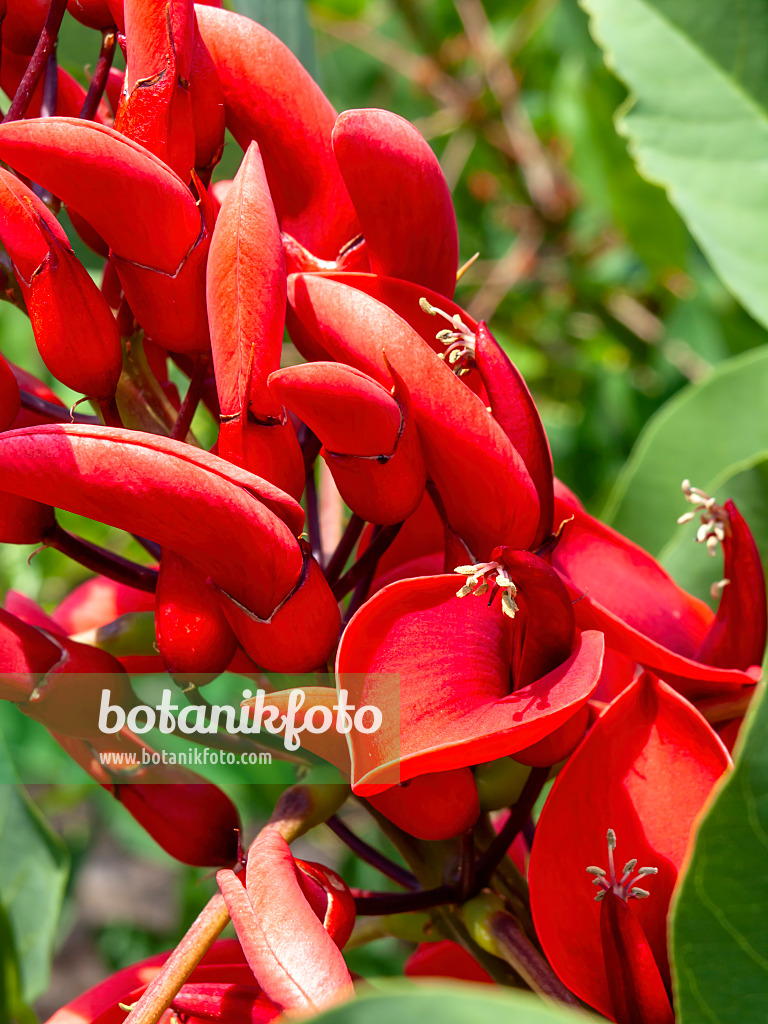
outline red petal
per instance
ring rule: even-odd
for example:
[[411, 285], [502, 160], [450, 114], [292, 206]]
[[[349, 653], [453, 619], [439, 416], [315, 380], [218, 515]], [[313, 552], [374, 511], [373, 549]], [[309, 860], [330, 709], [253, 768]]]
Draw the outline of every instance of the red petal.
[[490, 332], [486, 324], [481, 321], [476, 332], [475, 361], [487, 390], [493, 415], [522, 458], [535, 485], [540, 504], [540, 519], [538, 531], [532, 546], [536, 547], [552, 534], [554, 513], [553, 468], [551, 450], [539, 413], [524, 379]]
[[289, 299], [300, 319], [332, 357], [357, 367], [388, 388], [390, 377], [381, 346], [385, 346], [387, 358], [408, 389], [428, 471], [440, 492], [450, 524], [467, 543], [478, 559], [486, 557], [494, 546], [505, 543], [522, 549], [528, 547], [538, 527], [539, 507], [533, 483], [518, 454], [484, 406], [401, 318], [387, 307], [358, 290], [318, 275], [297, 275], [289, 278]]
[[602, 636], [594, 633], [583, 633], [573, 654], [552, 672], [511, 694], [509, 671], [515, 628], [497, 606], [489, 607], [485, 598], [454, 596], [461, 581], [456, 575], [400, 581], [379, 592], [360, 609], [344, 632], [337, 658], [337, 682], [356, 706], [372, 705], [382, 710], [382, 727], [369, 737], [354, 731], [351, 736], [354, 790], [364, 795], [381, 791], [402, 779], [492, 760], [528, 746], [553, 731], [586, 703], [598, 680], [602, 658]]
[[200, 234], [200, 215], [192, 195], [178, 176], [152, 153], [108, 127], [70, 117], [53, 117], [35, 120], [10, 122], [0, 125], [0, 157], [21, 173], [49, 189], [81, 214], [120, 257], [172, 274], [176, 272]]
[[403, 118], [388, 111], [376, 109], [347, 110], [338, 117], [333, 132], [333, 149], [360, 223], [374, 274], [413, 281], [450, 298], [454, 294], [458, 264], [458, 229], [450, 191], [433, 151], [415, 127]]
[[437, 942], [423, 943], [411, 954], [404, 967], [404, 974], [408, 977], [435, 977], [490, 984], [495, 984], [494, 980], [462, 946], [450, 940], [445, 940]]
[[696, 654], [696, 660], [712, 665], [728, 668], [746, 669], [762, 663], [766, 642], [767, 620], [765, 578], [759, 552], [750, 529], [733, 502], [729, 500], [725, 504], [731, 530], [723, 541], [724, 561], [723, 576], [729, 581], [723, 590], [715, 619]]
[[472, 828], [477, 821], [480, 811], [477, 787], [471, 769], [465, 767], [421, 775], [367, 798], [373, 808], [408, 834], [420, 839], [434, 841], [453, 838]]
[[243, 150], [255, 139], [264, 158], [266, 172], [281, 227], [317, 255], [333, 259], [343, 244], [360, 232], [356, 218], [331, 149], [331, 134], [335, 120], [335, 111], [313, 79], [285, 45], [264, 27], [238, 14], [198, 6], [196, 10], [200, 34], [211, 55], [223, 86], [227, 124]]
[[532, 910], [536, 929], [546, 956], [560, 978], [577, 996], [610, 1017], [612, 1005], [602, 950], [599, 908], [585, 868], [590, 865], [606, 866], [606, 830], [613, 828], [618, 841], [617, 863], [636, 857], [640, 866], [658, 866], [659, 873], [647, 881], [651, 896], [632, 906], [659, 964], [666, 974], [666, 917], [669, 900], [690, 839], [693, 823], [712, 787], [729, 764], [728, 755], [713, 730], [684, 698], [646, 674], [609, 705], [561, 770], [538, 821], [529, 870]]

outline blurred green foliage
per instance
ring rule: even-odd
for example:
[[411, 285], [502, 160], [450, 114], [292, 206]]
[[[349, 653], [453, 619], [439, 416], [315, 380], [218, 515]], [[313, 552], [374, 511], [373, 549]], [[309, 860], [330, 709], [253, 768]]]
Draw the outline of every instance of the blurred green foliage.
[[[558, 475], [594, 509], [600, 509], [643, 426], [683, 386], [701, 379], [718, 363], [765, 343], [767, 335], [718, 282], [663, 191], [642, 180], [614, 126], [614, 113], [626, 99], [626, 89], [608, 71], [575, 0], [271, 0], [234, 0], [226, 5], [260, 18], [294, 48], [337, 107], [386, 106], [413, 121], [436, 149], [455, 199], [463, 260], [480, 255], [461, 279], [456, 298], [474, 315], [485, 318], [529, 382], [549, 432]], [[37, 788], [34, 798], [62, 831], [73, 864], [61, 938], [73, 927], [85, 927], [87, 949], [97, 952], [107, 971], [177, 942], [213, 888], [201, 872], [172, 863], [114, 801], [82, 776], [69, 786]], [[172, 928], [145, 928], [125, 919], [78, 924], [77, 883], [98, 838], [105, 834], [140, 863], [173, 867], [174, 888], [182, 911]], [[16, 587], [50, 609], [89, 573], [54, 551], [0, 546], [0, 588]], [[0, 727], [14, 750], [20, 774], [63, 772], [66, 758], [36, 725], [7, 706], [0, 708]], [[70, 405], [78, 398], [49, 377], [39, 359], [27, 318], [7, 303], [0, 304], [0, 352], [42, 378]], [[58, 58], [82, 83], [98, 55], [99, 36], [66, 18]], [[388, 938], [350, 953], [350, 967], [367, 975], [396, 973], [409, 947]], [[243, 814], [247, 836], [266, 818], [280, 790], [274, 785], [248, 785], [228, 786]], [[64, 526], [135, 560], [148, 562], [148, 555], [130, 536], [62, 513]], [[312, 838], [352, 885], [382, 889], [381, 878], [329, 837]], [[217, 176], [233, 175], [240, 151], [230, 138]], [[78, 253], [96, 276], [99, 261], [69, 232]], [[370, 840], [373, 833], [362, 812], [354, 826]], [[206, 438], [212, 427], [202, 419], [194, 424]], [[764, 479], [763, 462], [748, 469]]]

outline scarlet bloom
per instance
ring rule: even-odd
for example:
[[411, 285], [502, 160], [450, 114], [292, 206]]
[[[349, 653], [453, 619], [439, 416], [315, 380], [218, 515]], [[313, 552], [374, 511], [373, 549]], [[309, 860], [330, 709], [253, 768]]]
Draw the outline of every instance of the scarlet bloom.
[[[666, 922], [670, 897], [688, 852], [694, 822], [716, 781], [730, 765], [729, 755], [713, 730], [685, 698], [645, 673], [606, 708], [559, 774], [538, 821], [530, 858], [529, 877], [533, 918], [545, 955], [560, 978], [577, 996], [619, 1024], [637, 1021], [648, 1024], [671, 1021]], [[627, 862], [622, 872], [613, 858], [617, 844]], [[588, 870], [599, 891], [590, 891]], [[634, 1005], [634, 1016], [625, 1012], [628, 1004]]]

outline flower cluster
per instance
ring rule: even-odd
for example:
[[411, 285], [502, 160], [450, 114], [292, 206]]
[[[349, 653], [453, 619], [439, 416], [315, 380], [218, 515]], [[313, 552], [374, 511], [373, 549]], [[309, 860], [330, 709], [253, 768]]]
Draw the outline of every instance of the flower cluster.
[[[532, 395], [493, 334], [452, 301], [459, 269], [458, 230], [450, 192], [434, 154], [414, 126], [384, 109], [336, 111], [295, 57], [266, 28], [216, 5], [179, 0], [7, 0], [0, 82], [13, 101], [0, 134], [0, 225], [4, 296], [28, 312], [40, 356], [54, 377], [92, 402], [98, 417], [68, 411], [46, 384], [0, 358], [0, 542], [54, 546], [95, 572], [50, 613], [11, 590], [0, 613], [0, 696], [37, 721], [173, 855], [188, 863], [222, 868], [208, 918], [170, 958], [117, 975], [52, 1019], [122, 1020], [121, 1002], [197, 1020], [267, 1021], [285, 1011], [312, 1011], [354, 994], [342, 950], [357, 914], [447, 908], [466, 923], [450, 934], [432, 923], [406, 971], [528, 986], [567, 1003], [582, 1000], [612, 1021], [672, 1022], [666, 915], [697, 815], [723, 771], [757, 678], [766, 640], [765, 584], [755, 542], [737, 508], [683, 485], [701, 520], [698, 539], [725, 561], [715, 611], [678, 587], [651, 555], [593, 517], [555, 476], [548, 441]], [[261, 671], [316, 673], [316, 685], [303, 687], [300, 717], [335, 706], [340, 692], [382, 714], [377, 732], [300, 732], [305, 749], [332, 762], [410, 862], [415, 875], [366, 847], [335, 817], [331, 826], [403, 886], [403, 894], [353, 894], [331, 869], [295, 860], [285, 840], [337, 811], [312, 794], [309, 813], [282, 811], [242, 856], [238, 812], [222, 791], [185, 769], [157, 762], [128, 774], [107, 769], [104, 756], [152, 749], [126, 726], [106, 734], [97, 727], [103, 688], [125, 710], [135, 706], [130, 675], [161, 668], [189, 695], [227, 670], [259, 680]], [[50, 60], [64, 9], [102, 34], [102, 52], [88, 94]], [[153, 564], [134, 563], [65, 531], [54, 509], [65, 509], [140, 537]], [[335, 551], [325, 548], [318, 526], [316, 474], [320, 457], [351, 514]], [[77, 234], [104, 263], [100, 288], [80, 264], [56, 215], [62, 203]], [[211, 181], [228, 128], [244, 153], [234, 181]], [[213, 451], [203, 450], [190, 428], [200, 402], [220, 424]], [[197, 940], [201, 953], [229, 916], [240, 940], [185, 960]], [[304, 362], [281, 367], [285, 331]], [[555, 781], [534, 827], [530, 811], [552, 775]], [[190, 380], [183, 399], [168, 373], [171, 362]], [[613, 861], [617, 845], [632, 856], [620, 874]], [[125, 74], [110, 67], [116, 45], [126, 56]], [[281, 690], [270, 699], [286, 708], [292, 694]]]

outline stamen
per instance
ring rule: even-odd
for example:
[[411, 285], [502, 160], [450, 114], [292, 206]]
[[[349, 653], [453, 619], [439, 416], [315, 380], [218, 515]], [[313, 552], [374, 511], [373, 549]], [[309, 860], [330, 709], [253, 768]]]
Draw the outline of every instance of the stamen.
[[636, 872], [637, 858], [630, 859], [625, 865], [620, 880], [616, 876], [614, 858], [614, 851], [616, 847], [616, 836], [613, 830], [609, 829], [607, 833], [608, 859], [609, 868], [608, 872], [596, 866], [590, 866], [585, 870], [594, 877], [591, 884], [601, 887], [601, 891], [594, 897], [596, 902], [602, 900], [606, 892], [611, 892], [626, 902], [630, 898], [642, 899], [650, 897], [650, 892], [634, 884], [644, 877], [657, 874], [659, 870], [655, 867], [642, 867]]
[[425, 297], [420, 297], [419, 304], [422, 310], [432, 316], [440, 316], [451, 325], [450, 329], [443, 329], [436, 333], [436, 339], [446, 346], [446, 351], [440, 355], [456, 372], [460, 376], [468, 372], [470, 363], [474, 360], [476, 338], [474, 333], [463, 321], [458, 313], [451, 315], [445, 311], [432, 305]]
[[494, 588], [490, 601], [500, 589], [502, 593], [501, 601], [502, 613], [513, 619], [519, 609], [515, 599], [517, 592], [517, 588], [514, 582], [510, 577], [505, 566], [495, 560], [484, 563], [455, 567], [454, 572], [460, 575], [468, 577], [466, 582], [456, 593], [456, 597], [481, 596], [487, 593], [492, 583]]
[[677, 521], [680, 525], [692, 521], [698, 513], [701, 524], [697, 530], [696, 539], [697, 543], [705, 543], [709, 554], [714, 557], [718, 547], [730, 533], [730, 522], [728, 514], [725, 508], [717, 503], [716, 499], [700, 489], [692, 486], [687, 478], [682, 484], [682, 489], [686, 500], [693, 505], [695, 510], [686, 513], [680, 516]]

